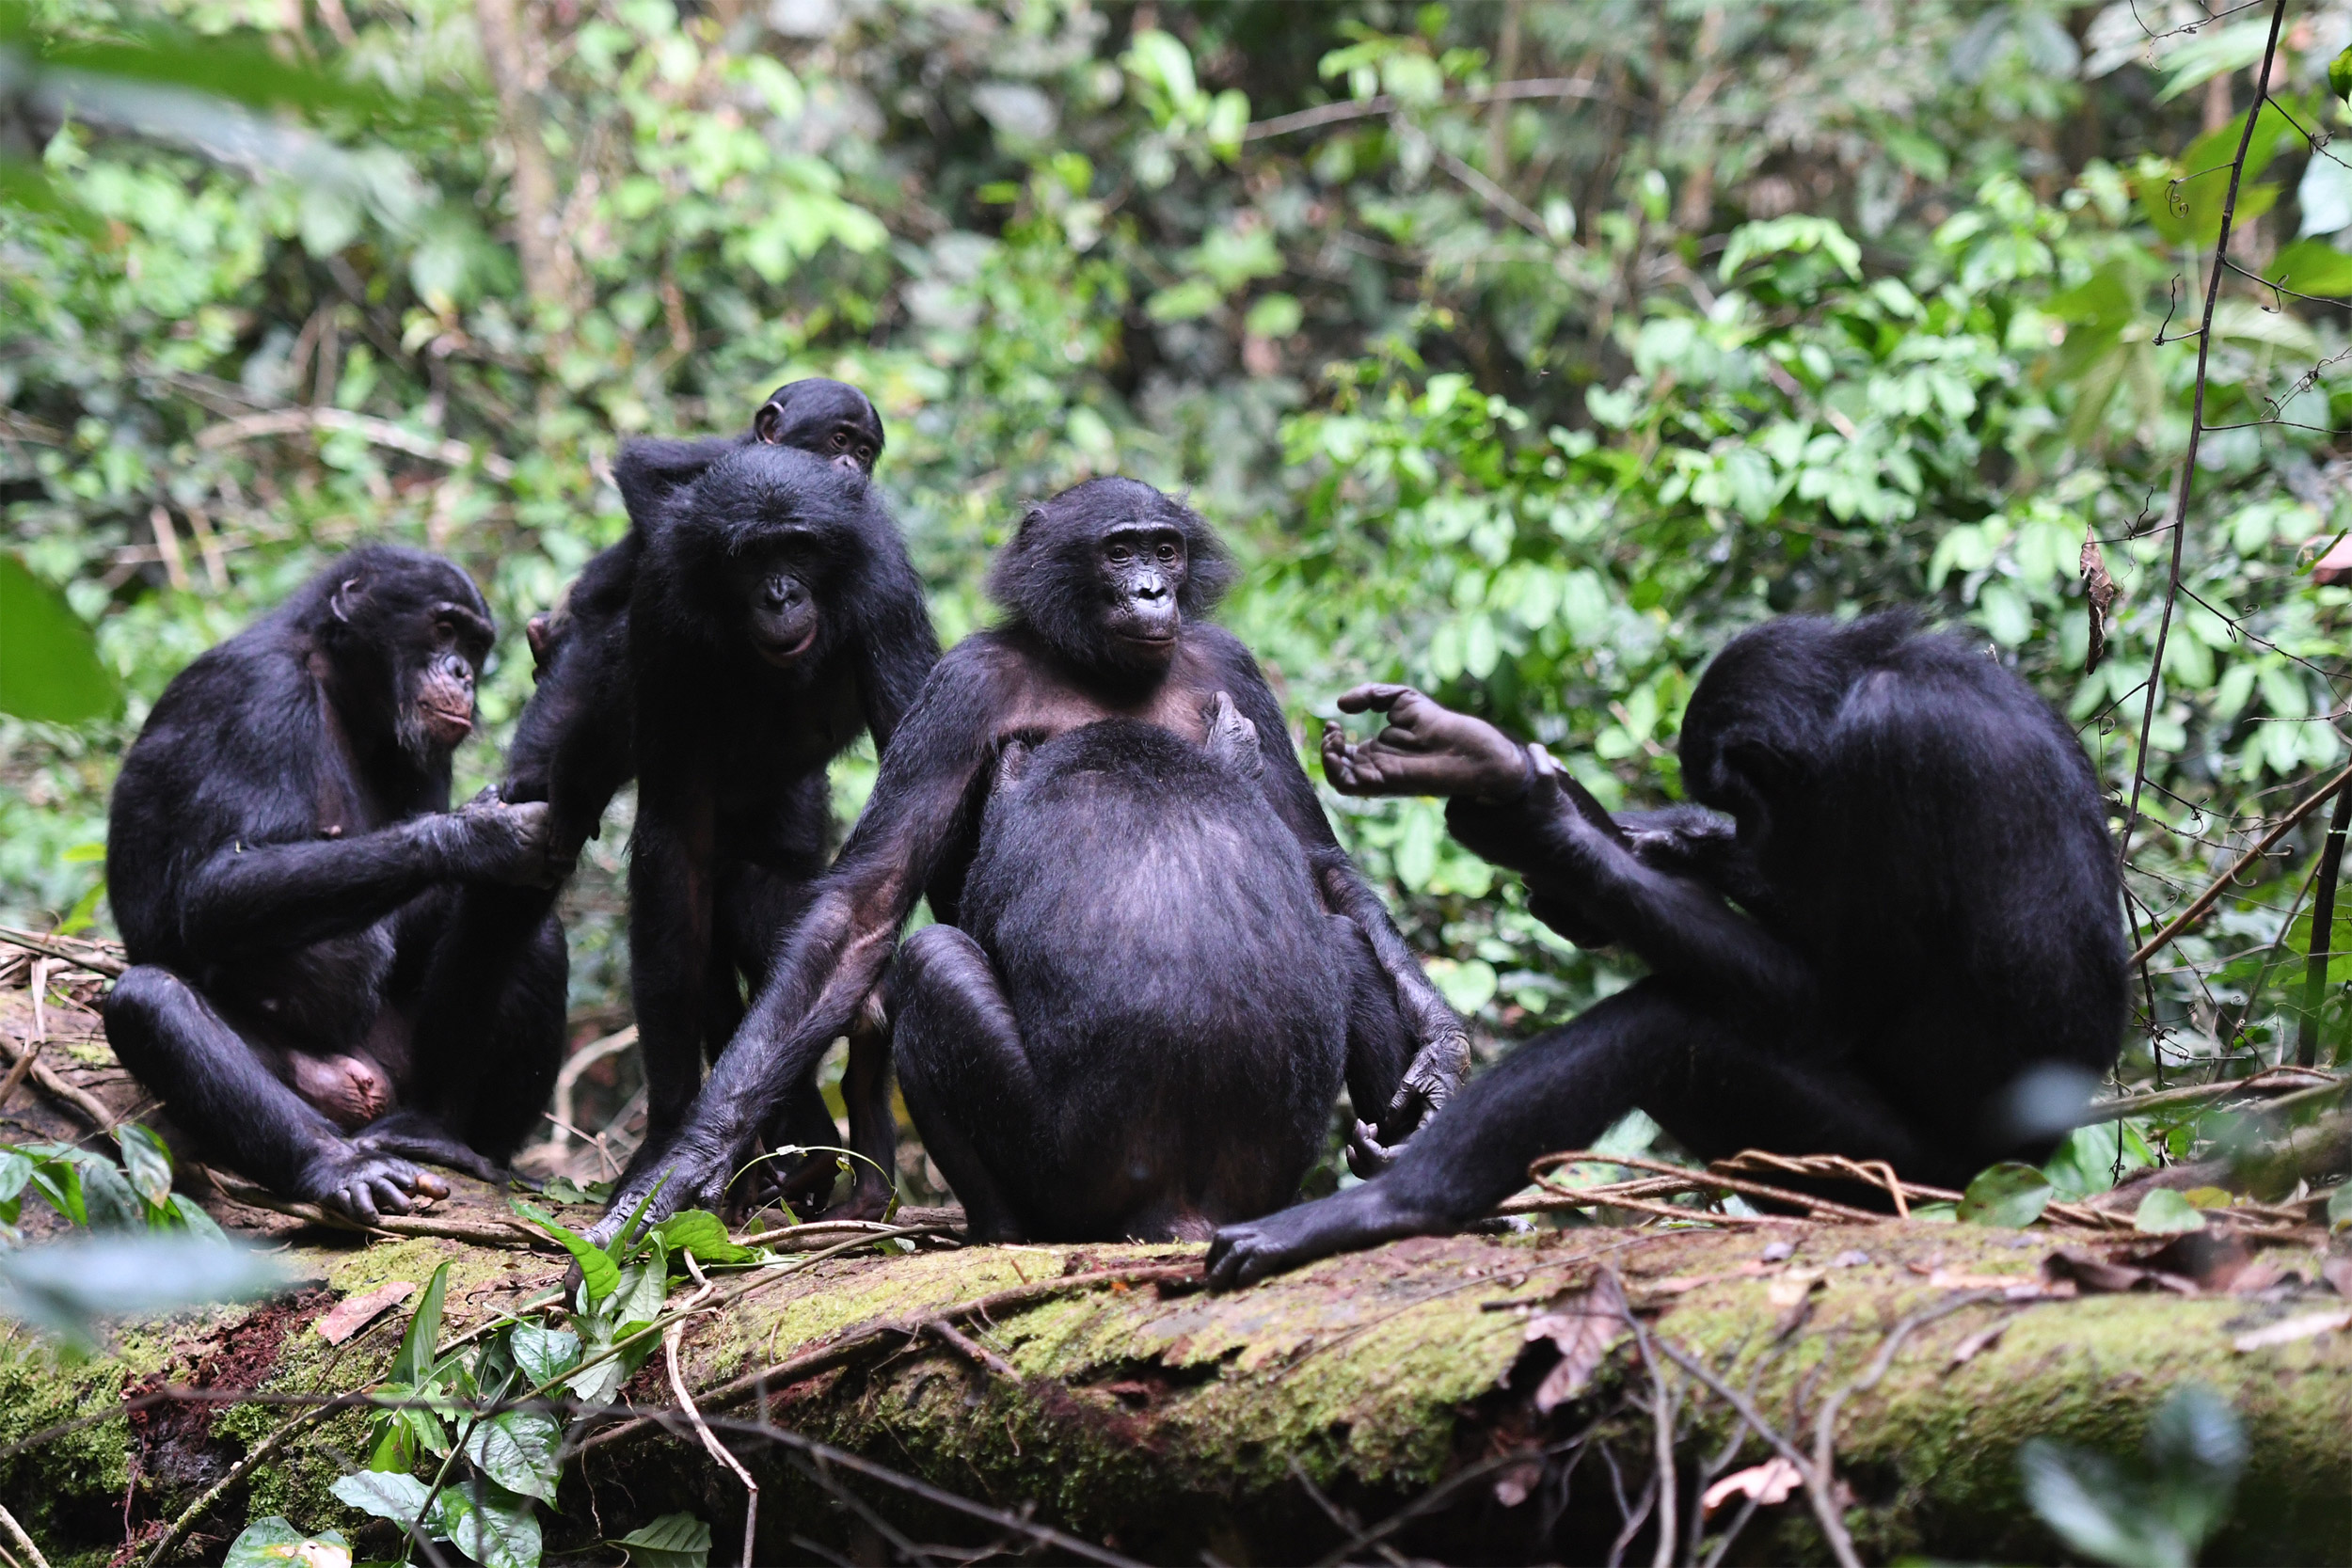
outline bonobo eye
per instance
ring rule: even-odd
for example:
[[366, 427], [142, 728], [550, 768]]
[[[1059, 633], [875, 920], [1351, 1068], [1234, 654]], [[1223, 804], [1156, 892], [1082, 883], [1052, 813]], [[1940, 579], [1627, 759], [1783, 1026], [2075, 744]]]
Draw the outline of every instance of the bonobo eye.
[[837, 430], [833, 433], [831, 439], [831, 445], [837, 450], [846, 449], [849, 443], [849, 436], [844, 431]]
[[1122, 544], [1114, 544], [1107, 548], [1107, 559], [1113, 565], [1126, 565], [1132, 558], [1132, 553], [1128, 546]]
[[1162, 542], [1157, 548], [1157, 559], [1165, 564], [1172, 564], [1178, 560], [1178, 550], [1173, 543]]

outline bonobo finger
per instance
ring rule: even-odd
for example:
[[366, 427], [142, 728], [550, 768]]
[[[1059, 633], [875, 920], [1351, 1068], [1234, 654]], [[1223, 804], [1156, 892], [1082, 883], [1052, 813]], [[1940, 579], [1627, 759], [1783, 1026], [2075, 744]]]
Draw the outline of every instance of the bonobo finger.
[[429, 1171], [410, 1167], [407, 1173], [409, 1187], [418, 1195], [428, 1199], [436, 1199], [448, 1196], [450, 1189], [445, 1181]]
[[403, 1216], [411, 1212], [413, 1205], [399, 1180], [389, 1174], [376, 1174], [365, 1178], [358, 1186], [371, 1196], [375, 1207]]
[[1402, 697], [1421, 695], [1416, 689], [1401, 684], [1375, 683], [1363, 685], [1352, 689], [1337, 697], [1337, 705], [1345, 713], [1360, 713], [1368, 710], [1386, 711]]
[[1390, 1167], [1396, 1159], [1396, 1150], [1381, 1143], [1375, 1126], [1358, 1119], [1343, 1150], [1350, 1171], [1360, 1179], [1369, 1180]]

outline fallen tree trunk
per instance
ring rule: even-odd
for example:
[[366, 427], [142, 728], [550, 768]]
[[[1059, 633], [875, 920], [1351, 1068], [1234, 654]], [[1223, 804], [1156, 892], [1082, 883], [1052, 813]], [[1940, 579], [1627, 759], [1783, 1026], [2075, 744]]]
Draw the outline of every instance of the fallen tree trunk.
[[[1000, 1246], [834, 1259], [772, 1280], [684, 1332], [680, 1370], [704, 1418], [761, 1487], [759, 1560], [896, 1560], [910, 1542], [1007, 1542], [1062, 1560], [1075, 1550], [1036, 1539], [1045, 1524], [1117, 1556], [1165, 1561], [1295, 1561], [1394, 1549], [1444, 1560], [1600, 1560], [1621, 1536], [1639, 1558], [1654, 1548], [1661, 1494], [1672, 1496], [1678, 1558], [1728, 1528], [1739, 1506], [1700, 1518], [1703, 1483], [1773, 1457], [1775, 1436], [1807, 1456], [1823, 1402], [1836, 1401], [1830, 1514], [1868, 1561], [1910, 1553], [2051, 1561], [2059, 1548], [2021, 1501], [2015, 1453], [2037, 1434], [2126, 1454], [2169, 1390], [2197, 1381], [2223, 1394], [2243, 1420], [2253, 1452], [2233, 1518], [2208, 1560], [2342, 1560], [2352, 1554], [2352, 1338], [2317, 1252], [2271, 1247], [2256, 1294], [2083, 1291], [2097, 1272], [2045, 1233], [1891, 1221], [1880, 1226], [1717, 1231], [1588, 1227], [1398, 1243], [1227, 1296], [1199, 1291], [1186, 1248]], [[452, 1261], [449, 1331], [481, 1323], [559, 1282], [561, 1259], [423, 1237], [345, 1245], [306, 1229], [286, 1255], [313, 1283], [269, 1305], [121, 1330], [106, 1354], [72, 1365], [18, 1330], [0, 1342], [0, 1494], [54, 1562], [147, 1544], [310, 1401], [382, 1377], [400, 1335], [398, 1311], [337, 1348], [317, 1328], [330, 1306]], [[680, 1417], [660, 1355], [622, 1396], [645, 1420], [575, 1432], [579, 1451], [544, 1522], [549, 1554], [615, 1538], [658, 1514], [683, 1509], [713, 1525], [715, 1563], [734, 1560], [748, 1493]], [[392, 1527], [352, 1513], [326, 1489], [360, 1459], [364, 1411], [317, 1420], [217, 1498], [179, 1548], [177, 1560], [214, 1561], [246, 1519], [279, 1513], [305, 1529], [340, 1527], [367, 1556], [397, 1549]], [[1833, 1547], [1804, 1489], [1749, 1519], [1728, 1560], [1823, 1560]], [[2326, 1319], [2334, 1326], [2266, 1344], [2264, 1327]]]

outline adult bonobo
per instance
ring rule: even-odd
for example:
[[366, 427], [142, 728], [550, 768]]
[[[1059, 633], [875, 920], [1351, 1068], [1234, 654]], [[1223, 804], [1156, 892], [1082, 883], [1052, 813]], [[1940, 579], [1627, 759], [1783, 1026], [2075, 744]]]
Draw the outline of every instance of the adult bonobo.
[[[704, 1056], [722, 1053], [743, 1014], [743, 983], [757, 990], [824, 863], [831, 824], [827, 766], [866, 732], [884, 754], [939, 652], [920, 585], [895, 526], [863, 472], [788, 447], [750, 442], [717, 456], [688, 482], [632, 443], [614, 466], [642, 548], [628, 615], [639, 795], [629, 872], [632, 988], [648, 1092], [648, 1134], [630, 1170], [652, 1168], [695, 1097]], [[879, 1212], [886, 1203], [893, 1136], [885, 1047], [866, 1030], [853, 1039], [848, 1083], [851, 1146], [875, 1163], [860, 1167], [850, 1213]], [[814, 1085], [814, 1056], [779, 1094], [761, 1128], [774, 1144], [832, 1145], [837, 1134]]]
[[104, 1004], [108, 1037], [126, 1067], [167, 1100], [174, 1120], [221, 1160], [279, 1192], [366, 1220], [447, 1188], [411, 1161], [440, 1163], [489, 1177], [535, 1123], [550, 1088], [563, 1044], [566, 970], [562, 930], [543, 918], [515, 932], [473, 898], [542, 873], [547, 808], [479, 800], [449, 813], [452, 749], [471, 731], [474, 683], [494, 634], [482, 596], [462, 571], [437, 556], [380, 545], [354, 551], [259, 623], [200, 657], [169, 684], [126, 757], [111, 803], [107, 863], [109, 892], [133, 963]]
[[1523, 1184], [1530, 1161], [1549, 1150], [1585, 1147], [1614, 1118], [1638, 1105], [1703, 1159], [1756, 1148], [1887, 1161], [1914, 1180], [1956, 1187], [1999, 1158], [2041, 1159], [2118, 1050], [2127, 1005], [2120, 885], [2096, 778], [2071, 732], [2016, 675], [1951, 637], [1923, 635], [1900, 613], [1847, 623], [1787, 618], [1741, 634], [1713, 660], [1690, 701], [1678, 745], [1685, 787], [1730, 823], [1692, 809], [1612, 818], [1544, 756], [1404, 687], [1364, 687], [1341, 698], [1343, 709], [1386, 711], [1389, 727], [1360, 746], [1327, 733], [1326, 774], [1351, 794], [1450, 794], [1449, 825], [1466, 846], [1526, 876], [1534, 911], [1581, 943], [1622, 942], [1648, 964], [1652, 975], [1527, 1044], [1468, 1090], [1375, 1181], [1217, 1235], [1209, 1260], [1215, 1282], [1235, 1286], [1324, 1255], [1398, 1236], [1457, 1228]]
[[1343, 1073], [1354, 1101], [1394, 1143], [1452, 1091], [1467, 1063], [1467, 1038], [1333, 835], [1287, 739], [1279, 707], [1246, 648], [1202, 619], [1231, 573], [1212, 531], [1192, 511], [1144, 483], [1106, 478], [1080, 485], [1028, 512], [990, 578], [1005, 624], [967, 639], [940, 662], [887, 753], [872, 800], [670, 1154], [623, 1182], [601, 1227], [606, 1233], [666, 1174], [655, 1209], [717, 1202], [753, 1136], [881, 980], [909, 911], [926, 894], [938, 923], [910, 941], [888, 985], [896, 1055], [910, 1111], [981, 1238], [1194, 1235], [1287, 1200], [1317, 1151]]
[[[532, 617], [527, 629], [536, 669], [537, 686], [517, 725], [501, 793], [509, 801], [546, 800], [552, 804], [551, 857], [568, 867], [617, 791], [635, 775], [633, 699], [628, 611], [645, 542], [643, 530], [634, 525], [624, 538], [591, 560], [553, 610]], [[863, 392], [839, 381], [811, 377], [781, 387], [755, 412], [749, 431], [741, 436], [691, 440], [645, 439], [630, 443], [632, 467], [641, 486], [679, 487], [690, 483], [719, 456], [755, 442], [788, 447], [821, 456], [848, 471], [868, 477], [885, 441], [881, 417]]]

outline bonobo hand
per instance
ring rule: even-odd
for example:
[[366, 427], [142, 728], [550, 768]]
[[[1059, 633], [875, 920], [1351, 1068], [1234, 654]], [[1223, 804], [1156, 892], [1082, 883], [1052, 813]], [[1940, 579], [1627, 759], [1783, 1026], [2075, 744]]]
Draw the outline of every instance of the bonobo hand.
[[1351, 745], [1340, 722], [1327, 721], [1322, 747], [1326, 773], [1334, 787], [1346, 794], [1466, 796], [1491, 801], [1511, 800], [1524, 792], [1534, 774], [1529, 752], [1484, 721], [1453, 712], [1412, 688], [1396, 685], [1367, 685], [1341, 694], [1337, 704], [1344, 713], [1375, 711], [1388, 715], [1388, 724], [1375, 738]]
[[1360, 1248], [1397, 1237], [1447, 1229], [1445, 1223], [1402, 1212], [1380, 1181], [1369, 1183], [1251, 1221], [1221, 1227], [1214, 1234], [1203, 1268], [1212, 1290], [1232, 1290], [1340, 1251]]
[[616, 1188], [605, 1212], [584, 1233], [596, 1245], [608, 1246], [643, 1202], [644, 1212], [638, 1223], [641, 1229], [687, 1208], [701, 1208], [720, 1212], [737, 1163], [732, 1151], [713, 1148], [683, 1133], [664, 1155]]
[[1423, 1046], [1407, 1068], [1400, 1086], [1377, 1127], [1358, 1119], [1344, 1152], [1351, 1171], [1365, 1180], [1389, 1167], [1406, 1140], [1451, 1099], [1467, 1076], [1470, 1063], [1470, 1043], [1466, 1033], [1449, 1032]]
[[294, 1196], [363, 1224], [374, 1225], [384, 1211], [395, 1214], [408, 1214], [414, 1198], [433, 1199], [448, 1196], [449, 1188], [440, 1179], [403, 1158], [354, 1143], [338, 1142], [319, 1149], [297, 1180]]
[[551, 886], [568, 867], [558, 867], [550, 851], [550, 807], [545, 802], [509, 804], [501, 800], [495, 786], [487, 787], [452, 814], [446, 827], [453, 831], [460, 874], [515, 885]]

